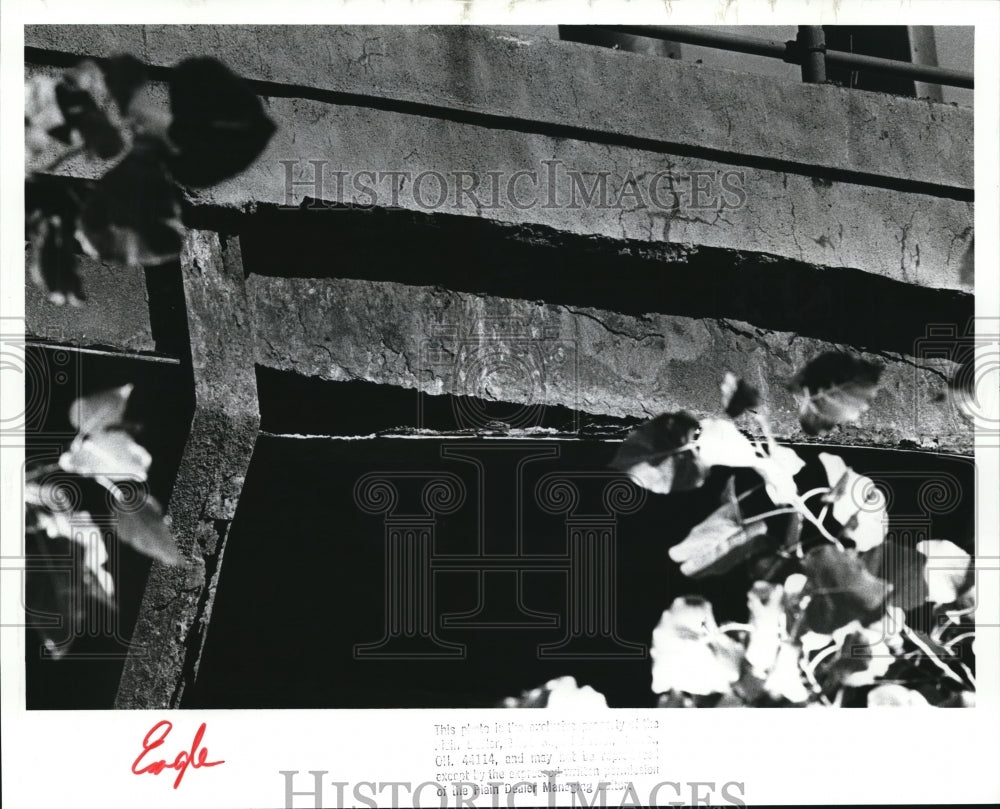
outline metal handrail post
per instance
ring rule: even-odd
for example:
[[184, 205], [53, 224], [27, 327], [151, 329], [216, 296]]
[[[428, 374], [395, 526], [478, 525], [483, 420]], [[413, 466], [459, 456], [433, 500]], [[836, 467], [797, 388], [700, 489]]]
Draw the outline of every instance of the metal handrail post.
[[798, 26], [797, 43], [801, 56], [801, 72], [803, 81], [809, 83], [826, 83], [826, 49], [824, 32], [822, 26]]

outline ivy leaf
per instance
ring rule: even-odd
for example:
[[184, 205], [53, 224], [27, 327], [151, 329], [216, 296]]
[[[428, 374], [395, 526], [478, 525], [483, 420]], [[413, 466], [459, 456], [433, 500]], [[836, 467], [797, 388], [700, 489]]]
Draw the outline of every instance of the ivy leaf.
[[146, 480], [151, 458], [150, 453], [122, 430], [102, 430], [75, 439], [68, 450], [60, 456], [59, 466], [65, 471], [80, 475], [117, 481], [133, 480], [142, 482]]
[[140, 60], [130, 54], [119, 54], [114, 56], [102, 59], [97, 63], [103, 75], [105, 87], [119, 109], [123, 114], [127, 113], [131, 102], [141, 88], [146, 84], [147, 78], [146, 68]]
[[760, 459], [751, 441], [743, 435], [729, 419], [715, 418], [706, 418], [700, 423], [701, 430], [695, 442], [698, 449], [699, 460], [704, 467], [722, 466], [736, 468], [756, 466]]
[[681, 692], [697, 695], [730, 693], [732, 685], [740, 679], [743, 654], [743, 647], [718, 630], [710, 602], [698, 596], [684, 596], [675, 598], [670, 608], [662, 613], [661, 620], [653, 632], [651, 652], [652, 664], [652, 689], [654, 693]]
[[24, 117], [25, 139], [25, 170], [26, 174], [41, 170], [61, 153], [76, 145], [53, 135], [54, 131], [61, 134], [65, 119], [56, 98], [56, 87], [60, 80], [59, 76], [37, 75], [25, 81]]
[[571, 676], [563, 676], [551, 680], [541, 687], [526, 691], [519, 697], [507, 697], [500, 706], [506, 708], [547, 708], [557, 710], [589, 710], [595, 708], [608, 708], [606, 697], [588, 685], [578, 686], [576, 679]]
[[[90, 602], [96, 601], [108, 609], [114, 609], [110, 574], [103, 567], [106, 551], [102, 554], [95, 544], [88, 558], [88, 546], [66, 537], [46, 538], [40, 531], [29, 531], [26, 537], [27, 553], [33, 564], [25, 572], [25, 593], [28, 623], [36, 629], [50, 655], [55, 659], [63, 657], [69, 649], [73, 638], [83, 634]], [[100, 541], [96, 527], [94, 536]], [[105, 549], [102, 540], [99, 549]], [[71, 560], [68, 568], [65, 560]]]
[[926, 698], [919, 692], [896, 683], [884, 683], [877, 686], [868, 692], [866, 703], [868, 708], [898, 708], [931, 707]]
[[768, 695], [774, 699], [784, 699], [795, 704], [807, 703], [811, 695], [803, 682], [800, 662], [802, 658], [802, 648], [793, 642], [786, 640], [780, 643], [772, 666], [763, 686]]
[[85, 572], [92, 580], [93, 586], [110, 598], [114, 593], [113, 579], [110, 572], [104, 567], [109, 559], [102, 532], [93, 521], [89, 513], [85, 511], [79, 511], [74, 513], [70, 521], [71, 532], [66, 536], [83, 548], [82, 566]]
[[838, 647], [838, 652], [832, 661], [825, 678], [825, 691], [838, 687], [859, 687], [873, 684], [877, 679], [884, 676], [895, 659], [885, 639], [880, 622], [866, 627], [856, 620], [851, 622], [834, 633], [834, 640]]
[[162, 147], [149, 140], [138, 141], [125, 158], [101, 178], [87, 198], [80, 218], [77, 238], [85, 252], [92, 257], [134, 265], [153, 266], [174, 260], [179, 256], [183, 230], [180, 218], [179, 192], [164, 170], [159, 154]]
[[752, 629], [746, 651], [745, 659], [755, 674], [760, 677], [766, 677], [775, 663], [781, 642], [786, 633], [786, 617], [783, 599], [783, 586], [758, 580], [752, 586], [748, 592], [747, 603], [749, 614], [749, 622]]
[[124, 123], [105, 82], [104, 74], [96, 62], [87, 59], [64, 73], [62, 79], [55, 85], [55, 96], [65, 123], [52, 132], [55, 136], [69, 142], [74, 131], [79, 133], [88, 151], [100, 159], [109, 159], [123, 150], [127, 140], [124, 130]]
[[72, 404], [69, 411], [69, 420], [73, 427], [82, 435], [87, 435], [96, 431], [118, 426], [123, 422], [124, 414], [129, 398], [135, 386], [130, 383], [120, 387], [77, 398]]
[[55, 305], [69, 304], [78, 307], [86, 297], [83, 290], [82, 280], [78, 272], [78, 263], [75, 251], [75, 221], [59, 214], [46, 215], [38, 211], [28, 215], [26, 222], [29, 232], [30, 248], [27, 272], [34, 284], [47, 293], [48, 300]]
[[46, 649], [53, 658], [58, 659], [64, 656], [84, 617], [82, 600], [74, 585], [74, 571], [56, 563], [56, 559], [74, 555], [72, 544], [64, 538], [39, 543], [39, 536], [30, 532], [26, 538], [26, 550], [33, 563], [25, 572], [25, 592], [26, 620], [38, 633]]
[[923, 580], [926, 585], [926, 600], [936, 604], [952, 604], [958, 602], [968, 606], [974, 603], [973, 589], [975, 580], [975, 574], [972, 557], [965, 551], [948, 540], [925, 540], [916, 544], [916, 551], [924, 556], [926, 560], [923, 570]]
[[170, 160], [170, 167], [178, 182], [195, 187], [212, 185], [245, 169], [261, 154], [277, 128], [264, 112], [260, 99], [248, 83], [231, 72], [225, 65], [210, 56], [183, 60], [171, 73], [169, 91], [172, 119], [167, 133], [178, 152]]
[[29, 504], [29, 525], [33, 525], [36, 530], [44, 531], [50, 539], [65, 539], [75, 543], [83, 549], [82, 563], [83, 569], [89, 576], [92, 584], [110, 599], [114, 593], [113, 577], [104, 566], [108, 560], [108, 556], [102, 533], [87, 511], [51, 511], [47, 508]]
[[839, 456], [820, 452], [819, 457], [827, 476], [832, 491], [822, 499], [831, 505], [831, 515], [842, 527], [841, 537], [852, 540], [859, 551], [870, 550], [884, 541], [888, 520], [885, 495], [870, 478], [857, 474]]
[[708, 471], [700, 464], [695, 451], [694, 439], [698, 434], [699, 422], [688, 414], [683, 412], [662, 414], [632, 431], [623, 442], [611, 463], [611, 467], [627, 473], [636, 484], [655, 493], [667, 493], [694, 489], [703, 485]]
[[734, 374], [727, 372], [721, 385], [723, 407], [727, 415], [734, 419], [746, 411], [758, 407], [760, 400], [760, 394], [756, 389]]
[[792, 448], [773, 444], [770, 448], [770, 454], [765, 458], [759, 458], [754, 466], [765, 482], [765, 490], [775, 505], [783, 505], [793, 503], [797, 498], [799, 490], [793, 479], [806, 464]]
[[882, 366], [838, 352], [826, 352], [813, 359], [793, 377], [789, 386], [796, 392], [801, 427], [808, 435], [819, 435], [827, 432], [839, 425], [856, 420], [868, 409], [876, 394]]
[[875, 575], [890, 583], [893, 589], [889, 597], [890, 603], [904, 610], [910, 610], [923, 605], [928, 599], [928, 587], [925, 579], [927, 563], [927, 557], [918, 550], [913, 549], [892, 541], [887, 541], [861, 554], [867, 568]]
[[117, 504], [112, 509], [117, 519], [117, 533], [119, 540], [143, 554], [168, 565], [177, 565], [183, 562], [183, 558], [171, 533], [169, 517], [165, 517], [159, 503], [152, 497], [148, 495], [139, 508]]
[[822, 545], [811, 550], [801, 562], [809, 580], [806, 592], [810, 597], [806, 612], [807, 627], [815, 632], [828, 634], [854, 620], [870, 621], [877, 613], [881, 613], [886, 599], [892, 591], [892, 585], [872, 574], [865, 565], [863, 560], [852, 550], [842, 551], [831, 545]]
[[720, 507], [701, 523], [694, 527], [683, 541], [669, 549], [668, 553], [671, 559], [680, 564], [680, 570], [686, 577], [699, 578], [726, 572], [767, 545], [761, 540], [768, 531], [763, 520], [745, 525], [740, 513], [739, 500], [735, 495], [734, 478], [729, 478]]

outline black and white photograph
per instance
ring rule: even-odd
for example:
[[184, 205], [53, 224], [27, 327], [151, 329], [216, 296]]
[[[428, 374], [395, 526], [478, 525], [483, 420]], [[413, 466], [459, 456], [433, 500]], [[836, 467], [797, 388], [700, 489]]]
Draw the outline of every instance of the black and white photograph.
[[[350, 22], [273, 18], [219, 3], [220, 23], [176, 5], [177, 20], [31, 17], [5, 25], [2, 376], [4, 725], [108, 728], [108, 776], [121, 803], [93, 796], [99, 806], [221, 806], [751, 805], [768, 801], [772, 769], [722, 764], [705, 780], [675, 728], [734, 728], [766, 738], [752, 760], [811, 743], [827, 768], [851, 746], [875, 756], [880, 728], [897, 723], [890, 745], [937, 747], [943, 733], [962, 734], [877, 801], [1000, 798], [1000, 781], [981, 768], [954, 794], [942, 782], [999, 748], [996, 734], [977, 736], [997, 713], [998, 544], [995, 466], [1000, 445], [996, 185], [997, 84], [996, 51], [997, 9], [989, 3], [820, 4], [716, 4], [694, 24], [670, 1], [639, 18], [625, 1], [532, 17], [517, 3], [481, 22], [471, 2], [417, 23], [413, 3], [392, 3]], [[362, 732], [313, 758], [239, 755], [257, 719], [292, 729], [296, 717], [328, 727], [379, 727], [406, 770], [336, 772], [335, 755], [375, 756], [382, 743]], [[49, 752], [51, 767], [106, 778], [87, 748]], [[23, 197], [12, 113], [23, 78]], [[799, 742], [778, 741], [785, 708], [829, 709], [792, 718]], [[4, 791], [25, 753], [6, 733]], [[19, 779], [14, 805], [50, 806]], [[976, 203], [986, 209], [976, 277]], [[668, 710], [764, 708], [765, 714]], [[280, 751], [287, 729], [259, 743]], [[785, 803], [821, 800], [794, 790]], [[239, 771], [241, 794], [222, 786]]]

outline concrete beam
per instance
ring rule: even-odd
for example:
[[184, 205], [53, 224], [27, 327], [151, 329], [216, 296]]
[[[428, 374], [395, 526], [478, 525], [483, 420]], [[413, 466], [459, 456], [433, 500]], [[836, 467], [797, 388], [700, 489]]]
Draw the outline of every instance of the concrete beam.
[[[247, 171], [214, 187], [189, 191], [188, 200], [194, 205], [249, 211], [261, 204], [299, 206], [305, 199], [479, 217], [506, 224], [546, 226], [558, 232], [659, 245], [697, 245], [793, 259], [822, 269], [848, 267], [917, 286], [972, 292], [967, 258], [973, 239], [973, 203], [952, 199], [655, 152], [646, 150], [488, 127], [390, 111], [291, 98], [264, 99], [270, 115], [281, 125], [264, 153]], [[104, 168], [82, 158], [68, 160], [58, 168], [64, 176], [95, 178]], [[603, 175], [607, 192], [586, 203], [587, 195]], [[474, 182], [480, 183], [471, 196], [460, 191]], [[165, 104], [165, 89], [159, 85], [158, 94]], [[536, 172], [535, 180], [517, 173]]]
[[[850, 267], [899, 281], [934, 288], [971, 291], [973, 284], [961, 268], [972, 239], [973, 203], [854, 184], [636, 149], [478, 126], [373, 109], [333, 106], [310, 100], [272, 98], [268, 105], [272, 116], [283, 123], [263, 156], [240, 177], [192, 195], [194, 203], [248, 209], [259, 203], [300, 205], [308, 196], [339, 203], [390, 206], [425, 212], [438, 202], [438, 181], [430, 172], [439, 172], [447, 182], [448, 197], [438, 211], [514, 224], [541, 225], [562, 232], [657, 244], [699, 245], [790, 258], [824, 268]], [[609, 205], [585, 204], [580, 182], [589, 190], [604, 171]], [[472, 183], [455, 172], [475, 173], [481, 183], [476, 204], [457, 190]], [[501, 190], [496, 208], [489, 171], [499, 172]], [[537, 187], [530, 178], [513, 181], [518, 171], [537, 171]], [[350, 187], [352, 178], [375, 189], [374, 194]], [[697, 201], [691, 187], [700, 182], [709, 191]], [[317, 174], [309, 160], [320, 160], [319, 189], [312, 182]], [[741, 187], [743, 196], [725, 193], [725, 183]], [[407, 178], [394, 184], [388, 172], [408, 172]], [[381, 182], [362, 173], [383, 171]], [[678, 197], [671, 197], [671, 177]]]
[[25, 28], [25, 45], [58, 53], [99, 56], [130, 52], [152, 65], [168, 67], [189, 56], [214, 55], [248, 78], [281, 86], [282, 95], [314, 97], [317, 92], [355, 96], [347, 102], [365, 106], [364, 98], [435, 108], [443, 118], [454, 112], [513, 120], [518, 128], [557, 127], [581, 131], [560, 133], [579, 138], [645, 140], [650, 148], [717, 152], [740, 164], [779, 162], [800, 173], [847, 172], [890, 181], [925, 183], [969, 191], [973, 188], [972, 109], [831, 86], [787, 82], [751, 73], [736, 73], [654, 57], [489, 28], [457, 26], [34, 26]]
[[[729, 369], [760, 387], [776, 433], [786, 440], [810, 441], [799, 429], [794, 398], [782, 385], [809, 357], [840, 346], [788, 333], [765, 330], [737, 321], [656, 315], [633, 317], [591, 308], [570, 307], [461, 293], [429, 287], [340, 279], [287, 279], [251, 276], [248, 289], [256, 304], [256, 361], [259, 365], [335, 381], [362, 380], [438, 394], [466, 395], [528, 405], [560, 405], [593, 414], [644, 419], [665, 411], [686, 409], [700, 416], [719, 413], [721, 376]], [[860, 355], [885, 364], [881, 388], [871, 410], [857, 424], [831, 436], [830, 441], [860, 445], [917, 447], [935, 451], [966, 452], [972, 449], [973, 433], [941, 396], [955, 365], [945, 360], [917, 360], [900, 354]]]

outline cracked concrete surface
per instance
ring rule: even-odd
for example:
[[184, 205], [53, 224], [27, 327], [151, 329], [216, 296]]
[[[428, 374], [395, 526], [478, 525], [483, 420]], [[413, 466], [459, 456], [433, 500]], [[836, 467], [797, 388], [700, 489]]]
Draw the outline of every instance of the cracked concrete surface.
[[[299, 98], [264, 98], [268, 113], [282, 124], [265, 152], [245, 173], [211, 188], [188, 191], [187, 200], [194, 205], [248, 213], [261, 205], [297, 207], [312, 199], [345, 205], [403, 208], [407, 210], [484, 218], [499, 223], [548, 227], [560, 233], [595, 236], [654, 245], [693, 245], [795, 259], [822, 268], [851, 268], [923, 287], [971, 292], [974, 284], [963, 267], [972, 244], [973, 203], [949, 197], [826, 179], [799, 173], [739, 165], [740, 155], [728, 156], [726, 162], [420, 115]], [[94, 177], [94, 165], [79, 159], [67, 161], [58, 171], [66, 176]], [[589, 201], [586, 191], [597, 177], [604, 177], [607, 193]], [[460, 191], [472, 176], [479, 184], [472, 195]], [[165, 87], [156, 84], [151, 95], [165, 100]], [[705, 194], [693, 189], [702, 182]]]
[[[447, 111], [487, 115], [546, 126], [574, 127], [598, 136], [619, 136], [738, 155], [966, 189], [973, 188], [972, 109], [825, 85], [786, 82], [749, 73], [736, 74], [699, 65], [479, 26], [201, 26], [193, 25], [83, 26], [26, 26], [25, 45], [59, 52], [104, 56], [127, 51], [156, 66], [169, 67], [186, 56], [215, 55], [245, 77], [282, 86], [282, 95], [338, 93], [433, 107]], [[261, 58], [261, 38], [268, 40], [268, 58]]]
[[[719, 412], [719, 384], [726, 370], [742, 375], [762, 390], [776, 432], [785, 439], [810, 440], [799, 430], [794, 399], [784, 384], [805, 361], [823, 351], [845, 347], [726, 319], [701, 319], [653, 314], [637, 317], [585, 307], [571, 307], [392, 283], [338, 279], [287, 279], [251, 276], [248, 286], [256, 308], [256, 361], [259, 365], [335, 381], [362, 380], [434, 393], [496, 398], [519, 404], [561, 405], [591, 414], [644, 418], [668, 410], [686, 409], [700, 416]], [[884, 365], [881, 390], [871, 410], [857, 423], [830, 438], [841, 442], [886, 446], [907, 446], [944, 451], [969, 451], [973, 435], [942, 395], [955, 365], [947, 360], [919, 360], [899, 354], [857, 352]]]
[[125, 662], [115, 706], [119, 708], [157, 708], [178, 707], [185, 689], [196, 677], [212, 607], [228, 531], [235, 512], [260, 425], [253, 360], [253, 307], [245, 285], [238, 241], [220, 240], [217, 234], [189, 230], [180, 260], [192, 343], [192, 363], [196, 408], [168, 508], [173, 534], [186, 563], [176, 567], [153, 563], [133, 635], [134, 646]]

